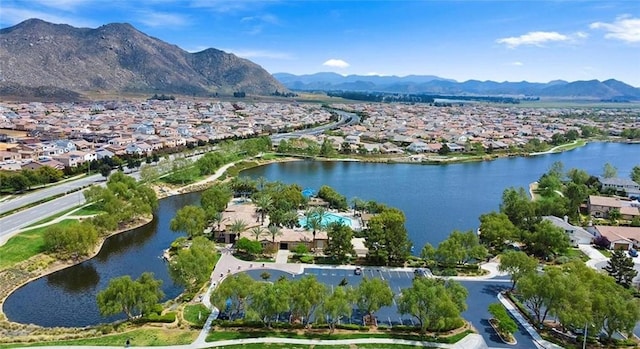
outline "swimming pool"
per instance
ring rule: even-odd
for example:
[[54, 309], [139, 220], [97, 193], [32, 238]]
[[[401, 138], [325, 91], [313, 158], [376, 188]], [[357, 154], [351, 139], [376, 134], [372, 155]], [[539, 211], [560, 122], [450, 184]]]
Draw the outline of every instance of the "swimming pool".
[[[325, 213], [321, 223], [323, 227], [327, 227], [329, 224], [337, 222], [341, 223], [353, 229], [356, 227], [352, 219], [345, 217], [332, 213]], [[306, 227], [307, 223], [307, 217], [303, 216], [299, 218], [299, 222], [302, 227]]]

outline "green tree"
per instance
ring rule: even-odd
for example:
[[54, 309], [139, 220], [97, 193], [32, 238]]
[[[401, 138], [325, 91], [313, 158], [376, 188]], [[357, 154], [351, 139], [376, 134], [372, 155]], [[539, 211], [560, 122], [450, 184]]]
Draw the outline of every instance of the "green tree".
[[209, 278], [217, 259], [217, 254], [215, 244], [203, 236], [196, 236], [192, 241], [189, 247], [178, 250], [176, 254], [171, 257], [169, 264], [169, 272], [174, 282], [185, 287], [189, 290], [193, 291], [197, 291]]
[[405, 221], [405, 217], [403, 212], [394, 208], [388, 208], [376, 215], [370, 220], [365, 242], [365, 244], [368, 249], [368, 258], [380, 263], [384, 263], [388, 265], [404, 263], [410, 254], [411, 247], [411, 243], [408, 238], [408, 234], [404, 225]]
[[290, 306], [290, 302], [291, 286], [289, 281], [285, 277], [284, 279], [280, 279], [274, 283], [261, 283], [256, 286], [252, 295], [250, 305], [250, 310], [257, 315], [257, 318], [261, 320], [265, 325], [270, 328], [274, 317], [279, 314], [289, 310]]
[[511, 290], [514, 290], [519, 279], [528, 274], [535, 272], [538, 264], [538, 261], [534, 258], [530, 257], [525, 253], [521, 251], [508, 251], [500, 256], [500, 263], [498, 267], [498, 271], [508, 273], [511, 277], [512, 283]]
[[275, 238], [282, 235], [283, 234], [280, 228], [276, 226], [269, 226], [268, 228], [268, 232], [271, 237], [273, 243], [275, 243]]
[[98, 235], [96, 227], [92, 223], [86, 222], [80, 222], [64, 227], [57, 225], [51, 226], [45, 229], [43, 236], [44, 242], [44, 249], [49, 252], [54, 253], [61, 258], [76, 257], [86, 255], [94, 249], [98, 240]]
[[228, 312], [231, 317], [246, 311], [251, 298], [258, 283], [247, 274], [243, 273], [239, 273], [226, 278], [225, 278], [223, 282], [215, 288], [211, 296], [211, 303], [223, 312]]
[[261, 238], [261, 237], [266, 235], [267, 234], [267, 230], [264, 228], [260, 226], [256, 226], [258, 227], [254, 227], [249, 230], [252, 236], [254, 236], [256, 242], [257, 241]]
[[324, 301], [327, 295], [327, 289], [325, 285], [317, 280], [315, 276], [309, 275], [292, 282], [290, 294], [290, 304], [292, 314], [297, 318], [302, 318], [302, 323], [308, 325], [310, 320]]
[[107, 316], [124, 313], [129, 321], [135, 316], [147, 314], [164, 296], [161, 288], [162, 280], [155, 280], [152, 273], [143, 273], [137, 280], [133, 280], [127, 275], [110, 280], [108, 286], [97, 294], [97, 302], [100, 312], [103, 316]]
[[355, 298], [358, 309], [359, 309], [367, 314], [369, 321], [373, 321], [373, 314], [384, 306], [390, 306], [393, 301], [393, 293], [387, 281], [379, 279], [371, 279], [364, 277], [361, 283], [355, 290]]
[[206, 226], [206, 214], [203, 208], [201, 207], [191, 205], [187, 205], [178, 210], [174, 218], [170, 222], [170, 229], [175, 232], [184, 232], [191, 238], [202, 235]]
[[334, 156], [338, 153], [337, 152], [333, 147], [331, 142], [329, 139], [325, 139], [322, 144], [320, 150], [320, 156], [325, 157], [330, 157]]
[[483, 259], [487, 256], [487, 251], [485, 247], [479, 244], [479, 240], [477, 235], [471, 231], [463, 232], [455, 231], [450, 234], [448, 238], [441, 242], [435, 252], [435, 259], [441, 264], [450, 266], [460, 264], [464, 264], [474, 260], [478, 261]]
[[626, 288], [630, 288], [633, 279], [637, 276], [638, 272], [634, 268], [634, 263], [632, 258], [625, 255], [624, 251], [620, 249], [616, 249], [613, 253], [607, 264], [604, 269], [609, 275], [615, 279], [616, 283]]
[[631, 175], [630, 176], [633, 181], [640, 184], [640, 166], [638, 165], [637, 165], [633, 167], [631, 171]]
[[[465, 299], [467, 294], [466, 289], [459, 285], [459, 289], [452, 280], [447, 281], [430, 278], [414, 278], [411, 287], [403, 289], [402, 293], [398, 300], [398, 311], [402, 314], [409, 314], [413, 316], [418, 320], [420, 328], [423, 333], [427, 330], [435, 331], [448, 330], [455, 327], [462, 322], [460, 314], [466, 307]], [[463, 300], [460, 305], [460, 290], [465, 290], [462, 292]]]
[[504, 248], [507, 241], [515, 239], [518, 234], [518, 230], [509, 219], [507, 215], [503, 213], [493, 212], [480, 215], [480, 240], [490, 248], [500, 251]]
[[257, 209], [260, 214], [260, 221], [263, 225], [264, 223], [265, 217], [273, 205], [273, 200], [270, 195], [266, 194], [264, 194], [257, 196], [257, 197], [254, 201], [255, 204]]
[[241, 236], [239, 235], [247, 229], [247, 223], [240, 219], [235, 219], [227, 228], [231, 233], [236, 234], [237, 238]]
[[351, 228], [343, 224], [338, 223], [334, 223], [329, 225], [327, 233], [328, 237], [327, 245], [324, 249], [324, 254], [341, 264], [347, 262], [349, 258], [348, 255], [355, 256], [354, 248], [352, 242], [353, 232]]
[[329, 207], [335, 209], [342, 211], [347, 210], [348, 206], [346, 197], [340, 194], [332, 188], [328, 186], [324, 185], [319, 189], [317, 196], [322, 199], [329, 203]]
[[540, 217], [536, 216], [536, 210], [535, 205], [529, 198], [524, 188], [508, 188], [503, 193], [502, 198], [502, 202], [500, 206], [500, 211], [508, 216], [510, 220], [517, 228], [528, 231], [532, 231], [536, 223], [540, 221]]
[[442, 143], [441, 147], [438, 151], [438, 154], [444, 156], [449, 155], [451, 151], [449, 147], [446, 143]]
[[584, 184], [578, 184], [574, 182], [570, 182], [565, 186], [564, 193], [565, 196], [568, 200], [568, 211], [572, 217], [577, 217], [579, 214], [579, 210], [582, 203], [588, 198], [589, 194], [588, 187]]
[[328, 295], [322, 304], [319, 312], [322, 316], [320, 317], [327, 320], [330, 328], [330, 333], [333, 333], [337, 324], [341, 322], [343, 318], [347, 318], [351, 316], [352, 312], [352, 306], [353, 290], [342, 287], [335, 287], [332, 293]]
[[567, 173], [567, 177], [569, 178], [570, 182], [572, 182], [579, 185], [580, 184], [584, 184], [586, 185], [590, 177], [588, 173], [585, 171], [580, 169], [572, 168]]
[[556, 226], [548, 220], [544, 220], [537, 224], [536, 224], [532, 233], [523, 235], [523, 241], [526, 245], [526, 249], [532, 254], [541, 257], [546, 257], [560, 254], [567, 250], [570, 246], [569, 238], [563, 229]]
[[421, 251], [420, 257], [426, 261], [431, 261], [435, 259], [436, 251], [436, 250], [430, 243], [426, 243], [423, 247]]
[[549, 313], [553, 313], [557, 311], [566, 294], [567, 290], [563, 281], [564, 276], [563, 271], [558, 268], [550, 268], [542, 274], [534, 273], [530, 273], [522, 276], [518, 282], [518, 290], [525, 306], [533, 312], [535, 317], [536, 323], [540, 324], [543, 323]]
[[201, 205], [207, 212], [211, 211], [216, 212], [223, 212], [226, 208], [228, 204], [232, 197], [232, 192], [228, 186], [222, 185], [216, 185], [204, 191], [201, 196]]
[[98, 170], [103, 177], [107, 178], [110, 174], [112, 170], [112, 169], [109, 165], [105, 164], [102, 164], [98, 169]]
[[251, 240], [245, 237], [242, 237], [236, 241], [235, 247], [239, 252], [248, 254], [254, 256], [262, 252], [263, 249], [261, 243], [258, 241]]
[[608, 163], [605, 163], [603, 171], [603, 177], [606, 178], [613, 178], [617, 177], [617, 168], [607, 162]]

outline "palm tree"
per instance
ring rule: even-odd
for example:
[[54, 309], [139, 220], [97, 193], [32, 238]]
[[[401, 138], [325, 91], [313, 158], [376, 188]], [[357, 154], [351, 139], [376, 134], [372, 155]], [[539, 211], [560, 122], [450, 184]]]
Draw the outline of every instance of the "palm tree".
[[225, 219], [222, 214], [221, 212], [215, 212], [211, 214], [210, 219], [211, 222], [216, 225], [216, 231], [220, 233], [221, 233], [221, 225], [222, 223]]
[[310, 210], [305, 211], [306, 221], [306, 228], [312, 230], [313, 240], [312, 245], [315, 249], [315, 245], [316, 233], [318, 230], [322, 230], [327, 227], [323, 226], [323, 221], [328, 211], [323, 207], [317, 207]]
[[260, 226], [259, 226], [251, 229], [250, 228], [250, 233], [254, 236], [256, 241], [258, 241], [260, 237], [266, 234], [267, 232], [267, 230]]
[[366, 202], [363, 200], [359, 198], [356, 197], [352, 199], [352, 206], [355, 214], [359, 212], [365, 208]]
[[276, 236], [280, 236], [283, 234], [280, 228], [276, 226], [269, 226], [268, 231], [272, 238], [272, 243], [275, 243], [275, 240]]
[[260, 214], [260, 223], [263, 224], [268, 210], [270, 209], [273, 204], [273, 200], [271, 196], [269, 195], [263, 194], [265, 195], [261, 195], [256, 198], [255, 203], [257, 210]]
[[261, 191], [264, 189], [267, 183], [267, 179], [263, 176], [259, 176], [261, 177], [257, 178], [256, 182], [258, 190]]
[[246, 230], [247, 226], [247, 225], [243, 220], [235, 219], [228, 228], [229, 231], [239, 236], [242, 232]]

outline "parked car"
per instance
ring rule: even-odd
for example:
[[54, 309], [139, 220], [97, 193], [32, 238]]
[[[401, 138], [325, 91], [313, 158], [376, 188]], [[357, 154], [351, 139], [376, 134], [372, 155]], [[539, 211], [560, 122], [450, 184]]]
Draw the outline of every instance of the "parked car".
[[418, 268], [414, 270], [414, 273], [415, 277], [432, 277], [433, 275], [431, 271], [427, 268]]
[[628, 251], [630, 257], [638, 257], [638, 251], [632, 248]]

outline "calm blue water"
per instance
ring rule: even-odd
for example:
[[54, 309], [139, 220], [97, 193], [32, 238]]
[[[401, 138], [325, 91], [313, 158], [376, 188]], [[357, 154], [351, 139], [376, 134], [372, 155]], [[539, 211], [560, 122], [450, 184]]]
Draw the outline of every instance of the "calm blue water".
[[99, 254], [92, 259], [33, 281], [20, 288], [8, 297], [3, 306], [4, 312], [11, 321], [23, 323], [31, 323], [47, 327], [63, 326], [68, 327], [81, 327], [123, 319], [124, 315], [101, 317], [96, 302], [96, 294], [106, 287], [110, 279], [128, 274], [135, 280], [145, 271], [153, 272], [155, 277], [163, 281], [162, 289], [167, 299], [173, 299], [181, 293], [183, 288], [174, 284], [169, 276], [166, 264], [161, 257], [164, 249], [168, 248], [171, 242], [181, 235], [170, 231], [169, 222], [181, 206], [199, 203], [199, 192], [184, 195], [170, 197], [160, 201], [154, 221], [146, 226], [114, 236], [106, 240]]
[[406, 226], [417, 254], [426, 242], [436, 245], [443, 240], [454, 230], [475, 230], [479, 226], [479, 215], [498, 209], [503, 191], [510, 187], [528, 187], [529, 183], [535, 181], [557, 161], [561, 161], [567, 170], [571, 168], [580, 168], [594, 175], [602, 175], [604, 164], [608, 162], [617, 167], [619, 176], [628, 177], [633, 166], [640, 165], [640, 145], [619, 143], [593, 143], [568, 152], [523, 158], [505, 158], [492, 161], [442, 165], [382, 164], [351, 162], [335, 162], [307, 161], [276, 163], [244, 171], [241, 175], [256, 178], [263, 176], [270, 181], [281, 181], [287, 183], [297, 183], [301, 186], [318, 189], [323, 185], [329, 185], [350, 199], [356, 197], [366, 200], [374, 200], [404, 210], [407, 219]]

